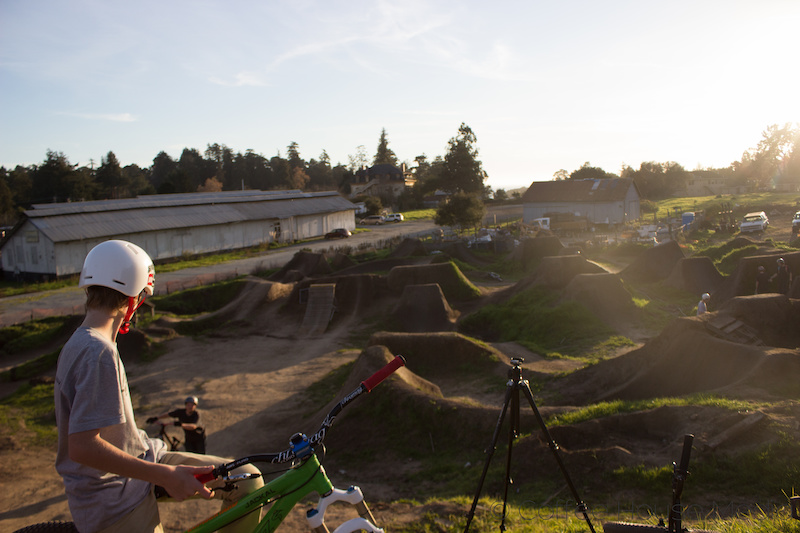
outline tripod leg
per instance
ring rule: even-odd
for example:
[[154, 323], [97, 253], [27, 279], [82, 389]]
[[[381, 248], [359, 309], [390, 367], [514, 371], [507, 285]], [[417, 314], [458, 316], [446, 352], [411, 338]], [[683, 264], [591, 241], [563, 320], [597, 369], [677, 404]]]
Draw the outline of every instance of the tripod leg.
[[588, 525], [591, 532], [596, 533], [591, 522], [585, 503], [581, 500], [564, 464], [558, 451], [558, 446], [552, 437], [535, 403], [527, 380], [522, 380], [520, 384], [533, 410], [538, 423], [545, 437], [571, 492], [574, 499], [577, 504], [577, 508], [581, 510], [584, 518]]
[[475, 512], [482, 489], [490, 464], [491, 460], [496, 448], [502, 424], [509, 406], [512, 390], [510, 384], [507, 389], [502, 409], [493, 435], [491, 444], [486, 450], [487, 456], [472, 505], [468, 515], [464, 533], [468, 532], [471, 522], [474, 517]]
[[514, 440], [519, 436], [519, 393], [516, 384], [512, 387], [516, 393], [511, 396], [511, 413], [508, 442], [506, 468], [504, 483], [504, 491], [503, 506], [500, 529], [501, 532], [506, 530], [505, 525], [505, 519], [507, 515], [507, 504], [509, 487], [513, 482], [511, 475], [512, 452]]

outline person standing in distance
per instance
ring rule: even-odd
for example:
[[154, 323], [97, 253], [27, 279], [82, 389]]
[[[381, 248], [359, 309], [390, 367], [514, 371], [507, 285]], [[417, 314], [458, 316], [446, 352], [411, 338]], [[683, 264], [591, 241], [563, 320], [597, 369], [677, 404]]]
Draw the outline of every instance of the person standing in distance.
[[770, 278], [766, 271], [765, 266], [758, 266], [756, 279], [755, 294], [763, 294], [769, 292], [769, 288]]
[[710, 293], [704, 293], [701, 298], [697, 305], [697, 311], [696, 315], [699, 316], [709, 311], [707, 306], [710, 299]]
[[[194, 476], [210, 473], [214, 465], [228, 462], [224, 458], [180, 452], [167, 452], [165, 443], [159, 439], [150, 439], [136, 424], [125, 369], [116, 345], [117, 335], [127, 333], [134, 313], [146, 297], [154, 293], [154, 268], [152, 260], [142, 248], [126, 241], [110, 240], [97, 245], [86, 256], [78, 285], [86, 290], [86, 312], [84, 320], [64, 346], [58, 360], [54, 391], [58, 441], [56, 468], [63, 480], [72, 518], [78, 530], [84, 533], [106, 533], [123, 531], [133, 533], [163, 532], [154, 493], [154, 485], [162, 486], [174, 500], [180, 501], [193, 496], [212, 498], [221, 481], [210, 482], [208, 488]], [[247, 471], [258, 476], [241, 484], [232, 492], [216, 491], [226, 506], [263, 485], [259, 471], [254, 467]], [[228, 531], [252, 531], [260, 516], [259, 511], [247, 515]]]
[[777, 258], [777, 272], [770, 277], [771, 282], [775, 278], [777, 287], [776, 291], [781, 294], [788, 294], [792, 279], [792, 273], [788, 266], [783, 258]]

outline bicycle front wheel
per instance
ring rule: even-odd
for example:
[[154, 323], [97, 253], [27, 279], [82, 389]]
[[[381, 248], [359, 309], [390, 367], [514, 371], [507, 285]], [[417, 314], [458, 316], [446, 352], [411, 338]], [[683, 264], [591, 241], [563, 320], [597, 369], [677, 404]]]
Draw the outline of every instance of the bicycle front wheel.
[[73, 522], [51, 521], [50, 522], [34, 524], [15, 531], [14, 533], [79, 533]]

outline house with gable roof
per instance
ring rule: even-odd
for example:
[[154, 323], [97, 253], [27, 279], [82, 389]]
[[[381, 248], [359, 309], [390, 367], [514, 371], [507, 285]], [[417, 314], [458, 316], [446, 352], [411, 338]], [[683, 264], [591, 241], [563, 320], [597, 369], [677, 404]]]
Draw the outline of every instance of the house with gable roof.
[[354, 181], [351, 185], [351, 192], [350, 197], [354, 198], [361, 195], [394, 198], [399, 197], [405, 190], [413, 187], [416, 181], [406, 169], [404, 164], [399, 168], [390, 164], [379, 164], [368, 168], [364, 168], [356, 172]]
[[611, 178], [606, 179], [566, 180], [533, 182], [523, 196], [523, 223], [530, 223], [535, 219], [545, 217], [556, 213], [567, 214], [586, 219], [590, 224], [622, 225], [639, 219], [641, 214], [640, 205], [641, 198], [635, 182], [630, 178]]

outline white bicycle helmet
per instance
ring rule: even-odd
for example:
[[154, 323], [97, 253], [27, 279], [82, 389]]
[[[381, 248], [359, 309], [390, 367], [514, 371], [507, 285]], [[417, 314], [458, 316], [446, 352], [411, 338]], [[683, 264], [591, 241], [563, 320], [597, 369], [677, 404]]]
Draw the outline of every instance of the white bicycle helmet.
[[119, 240], [109, 240], [95, 246], [86, 256], [78, 285], [82, 288], [94, 285], [104, 286], [118, 291], [130, 297], [138, 297], [141, 292], [145, 291], [147, 295], [153, 295], [154, 289], [154, 268], [152, 260], [142, 248], [130, 242]]
[[707, 301], [710, 300], [710, 294], [708, 293], [703, 293], [702, 295], [702, 299], [703, 301]]
[[85, 259], [79, 282], [79, 287], [102, 286], [113, 289], [128, 296], [128, 307], [119, 331], [122, 335], [128, 333], [130, 329], [130, 322], [135, 312], [145, 300], [140, 295], [146, 296], [154, 294], [154, 265], [148, 254], [140, 247], [130, 242], [119, 240], [110, 240], [99, 244], [90, 251]]

